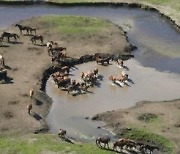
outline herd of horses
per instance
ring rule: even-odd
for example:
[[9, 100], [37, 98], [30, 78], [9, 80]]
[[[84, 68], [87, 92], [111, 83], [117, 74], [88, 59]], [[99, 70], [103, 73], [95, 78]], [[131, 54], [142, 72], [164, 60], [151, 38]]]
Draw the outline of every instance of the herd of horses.
[[81, 79], [79, 81], [73, 80], [69, 77], [70, 67], [66, 66], [59, 68], [59, 70], [51, 75], [54, 81], [58, 87], [59, 88], [63, 90], [68, 92], [69, 93], [71, 92], [73, 96], [76, 96], [78, 94], [83, 94], [87, 92], [89, 87], [93, 87], [94, 85], [98, 84], [100, 75], [98, 74], [98, 70], [97, 68], [93, 70], [86, 73], [82, 72], [80, 76]]
[[[103, 136], [105, 137], [100, 137], [96, 138], [95, 142], [96, 142], [97, 147], [112, 151], [114, 151], [120, 153], [128, 153], [145, 154], [151, 154], [156, 150], [160, 151], [159, 150], [159, 147], [154, 145], [148, 144], [143, 142], [137, 141], [131, 139], [125, 138], [121, 138], [112, 143], [111, 142], [112, 148], [110, 148], [109, 144], [111, 140], [109, 137]], [[63, 129], [59, 129], [58, 136], [62, 139], [67, 139], [67, 131]]]
[[[31, 27], [27, 26], [24, 26], [20, 24], [16, 24], [15, 27], [16, 27], [20, 30], [20, 34], [23, 34], [23, 31], [27, 32], [24, 34], [31, 36], [31, 37], [30, 41], [34, 44], [36, 44], [36, 41], [39, 40], [42, 45], [43, 43], [43, 36], [41, 35], [36, 35], [36, 30], [37, 32], [36, 28]], [[2, 43], [4, 41], [5, 37], [8, 42], [13, 41], [9, 39], [11, 39], [11, 38], [15, 41], [20, 38], [18, 34], [14, 33], [6, 32], [6, 31], [2, 33], [0, 37], [0, 43]]]
[[[159, 148], [158, 147], [153, 145], [147, 144], [141, 142], [137, 142], [133, 140], [126, 138], [120, 138], [120, 139], [114, 142], [113, 145], [113, 146], [111, 150], [118, 152], [122, 152], [122, 150], [130, 151], [130, 152], [134, 151], [134, 153], [148, 154], [152, 154], [154, 150], [159, 150]], [[100, 137], [96, 139], [96, 145], [100, 148], [106, 148], [107, 145], [107, 149], [110, 149], [109, 145], [110, 139], [109, 137]], [[103, 146], [101, 145], [104, 144]]]

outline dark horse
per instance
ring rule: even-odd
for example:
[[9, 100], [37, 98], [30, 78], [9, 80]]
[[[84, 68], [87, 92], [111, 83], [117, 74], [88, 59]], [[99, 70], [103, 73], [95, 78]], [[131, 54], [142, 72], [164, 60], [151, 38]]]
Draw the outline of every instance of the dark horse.
[[101, 143], [105, 144], [104, 145], [104, 149], [106, 146], [106, 144], [109, 150], [109, 144], [108, 143], [110, 142], [110, 138], [108, 137], [100, 137], [96, 139], [96, 144], [99, 148], [99, 145], [102, 149]]
[[6, 37], [8, 42], [10, 42], [10, 38], [13, 37], [16, 42], [17, 38], [18, 38], [20, 37], [16, 34], [15, 33], [3, 32], [2, 36], [1, 34], [2, 40]]
[[32, 28], [32, 27], [25, 26], [18, 24], [16, 24], [15, 27], [18, 27], [20, 31], [21, 35], [24, 30], [28, 33], [26, 34], [32, 34], [33, 31], [36, 35], [36, 28]]
[[21, 24], [16, 24], [15, 27], [18, 27], [20, 31], [21, 35], [24, 30], [28, 33], [27, 26], [19, 25]]
[[40, 40], [42, 44], [43, 42], [43, 36], [39, 35], [36, 35], [32, 36], [31, 40], [32, 44], [36, 44], [36, 40]]

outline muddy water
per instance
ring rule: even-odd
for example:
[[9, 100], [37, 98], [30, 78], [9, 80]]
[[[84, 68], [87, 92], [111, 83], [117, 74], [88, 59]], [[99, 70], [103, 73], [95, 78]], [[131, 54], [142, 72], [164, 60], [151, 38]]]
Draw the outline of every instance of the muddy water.
[[93, 115], [97, 113], [120, 108], [126, 108], [134, 105], [137, 101], [148, 100], [155, 101], [175, 99], [180, 97], [179, 91], [180, 83], [180, 35], [166, 20], [161, 18], [159, 14], [147, 11], [137, 9], [133, 9], [114, 7], [66, 7], [66, 8], [50, 6], [20, 6], [0, 6], [0, 29], [2, 29], [13, 23], [18, 21], [18, 20], [30, 18], [36, 16], [51, 14], [66, 15], [81, 15], [97, 17], [107, 19], [120, 26], [127, 32], [130, 42], [137, 46], [138, 50], [134, 52], [135, 58], [126, 62], [126, 64], [129, 69], [128, 73], [134, 84], [130, 83], [128, 87], [121, 88], [110, 84], [107, 78], [110, 74], [115, 75], [119, 74], [121, 71], [117, 66], [113, 65], [106, 67], [96, 66], [96, 63], [88, 63], [84, 65], [79, 65], [77, 70], [72, 71], [72, 73], [77, 74], [83, 70], [91, 69], [95, 67], [99, 67], [100, 73], [104, 76], [104, 80], [101, 83], [100, 87], [92, 88], [88, 94], [75, 97], [65, 94], [57, 89], [51, 79], [47, 82], [47, 94], [53, 98], [54, 102], [47, 118], [47, 120], [51, 128], [51, 132], [56, 133], [59, 128], [67, 129], [69, 136], [78, 137], [82, 139], [92, 139], [101, 134], [107, 134], [112, 136], [112, 134], [104, 130], [97, 129], [97, 127], [104, 124], [97, 122], [92, 122], [83, 118]]
[[[124, 63], [128, 69], [122, 69], [112, 62], [110, 66], [104, 66], [98, 65], [94, 62], [92, 62], [77, 66], [77, 69], [70, 71], [75, 76], [72, 76], [73, 79], [80, 80], [80, 72], [87, 72], [87, 70], [93, 70], [94, 68], [98, 68], [100, 73], [103, 77], [103, 79], [98, 86], [89, 89], [89, 93], [75, 97], [63, 91], [59, 90], [51, 78], [49, 80], [47, 84], [47, 93], [51, 96], [53, 96], [53, 101], [55, 102], [48, 116], [48, 121], [50, 121], [51, 127], [51, 132], [57, 132], [59, 127], [66, 128], [68, 131], [70, 127], [70, 132], [72, 136], [77, 137], [76, 134], [80, 134], [80, 139], [93, 139], [93, 135], [94, 136], [100, 135], [97, 127], [103, 125], [102, 123], [90, 123], [90, 120], [86, 120], [83, 118], [92, 116], [95, 114], [116, 109], [129, 107], [135, 104], [135, 102], [146, 100], [152, 101], [169, 100], [179, 97], [180, 83], [180, 74], [171, 74], [164, 72], [159, 72], [152, 68], [146, 68], [142, 66], [135, 60], [132, 59]], [[108, 79], [110, 75], [119, 76], [123, 70], [127, 72], [131, 80], [128, 84], [128, 86], [120, 87], [116, 85], [111, 83]], [[105, 134], [112, 135], [108, 133], [108, 132], [104, 131], [100, 134]], [[93, 124], [94, 128], [89, 125]], [[76, 130], [71, 131], [72, 128]]]

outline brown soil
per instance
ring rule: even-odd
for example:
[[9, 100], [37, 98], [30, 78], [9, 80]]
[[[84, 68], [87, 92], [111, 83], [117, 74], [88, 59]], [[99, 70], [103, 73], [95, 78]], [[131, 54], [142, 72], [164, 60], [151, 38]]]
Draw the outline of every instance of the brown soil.
[[[33, 45], [30, 41], [30, 36], [20, 35], [20, 40], [16, 43], [11, 43], [3, 42], [3, 45], [7, 45], [9, 47], [0, 47], [0, 52], [4, 57], [6, 66], [8, 70], [8, 76], [14, 79], [10, 83], [0, 84], [0, 132], [7, 133], [18, 133], [23, 134], [28, 133], [41, 128], [41, 119], [37, 120], [32, 116], [29, 115], [27, 111], [27, 106], [32, 101], [29, 96], [29, 90], [32, 88], [36, 88], [39, 81], [42, 75], [44, 69], [51, 65], [51, 61], [48, 55], [47, 51], [46, 46]], [[104, 30], [104, 32], [99, 35], [76, 36], [71, 37], [69, 36], [63, 36], [56, 34], [53, 35], [47, 31], [43, 31], [43, 25], [38, 25], [32, 20], [28, 20], [26, 21], [20, 21], [25, 24], [32, 25], [38, 28], [38, 33], [44, 36], [46, 42], [49, 40], [53, 40], [59, 43], [60, 47], [61, 46], [67, 47], [68, 56], [78, 57], [87, 54], [92, 54], [98, 52], [108, 53], [123, 52], [126, 47], [129, 46], [123, 32], [119, 30], [119, 28], [115, 26]], [[38, 114], [42, 119], [46, 115], [48, 108], [45, 104], [41, 105], [37, 105], [33, 104], [33, 112]], [[19, 34], [19, 30], [12, 25], [7, 30], [7, 31]]]

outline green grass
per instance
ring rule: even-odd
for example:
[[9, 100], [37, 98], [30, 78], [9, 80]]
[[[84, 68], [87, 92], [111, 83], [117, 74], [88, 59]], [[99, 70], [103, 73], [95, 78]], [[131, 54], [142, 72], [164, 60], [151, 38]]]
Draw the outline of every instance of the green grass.
[[0, 153], [5, 154], [12, 154], [16, 153], [21, 154], [38, 154], [44, 151], [49, 152], [57, 152], [66, 153], [73, 152], [79, 154], [110, 154], [114, 152], [107, 151], [97, 148], [95, 144], [88, 143], [80, 144], [72, 144], [64, 142], [63, 142], [58, 138], [54, 135], [40, 134], [42, 135], [31, 135], [21, 136], [1, 137], [0, 140]]
[[89, 34], [94, 34], [98, 32], [103, 32], [101, 31], [105, 28], [108, 28], [113, 25], [109, 22], [105, 20], [94, 18], [85, 17], [77, 16], [57, 16], [53, 15], [55, 16], [43, 16], [35, 19], [34, 23], [38, 25], [41, 25], [42, 28], [48, 31], [50, 31], [49, 30], [54, 33], [59, 33], [67, 35], [75, 35], [84, 34], [82, 35]]
[[173, 154], [173, 151], [174, 147], [173, 143], [166, 138], [162, 136], [155, 134], [149, 131], [144, 129], [135, 128], [131, 128], [129, 129], [124, 131], [122, 135], [120, 136], [123, 137], [128, 138], [141, 141], [150, 142], [150, 144], [155, 145], [157, 145], [161, 150], [162, 151], [165, 153], [169, 154]]

